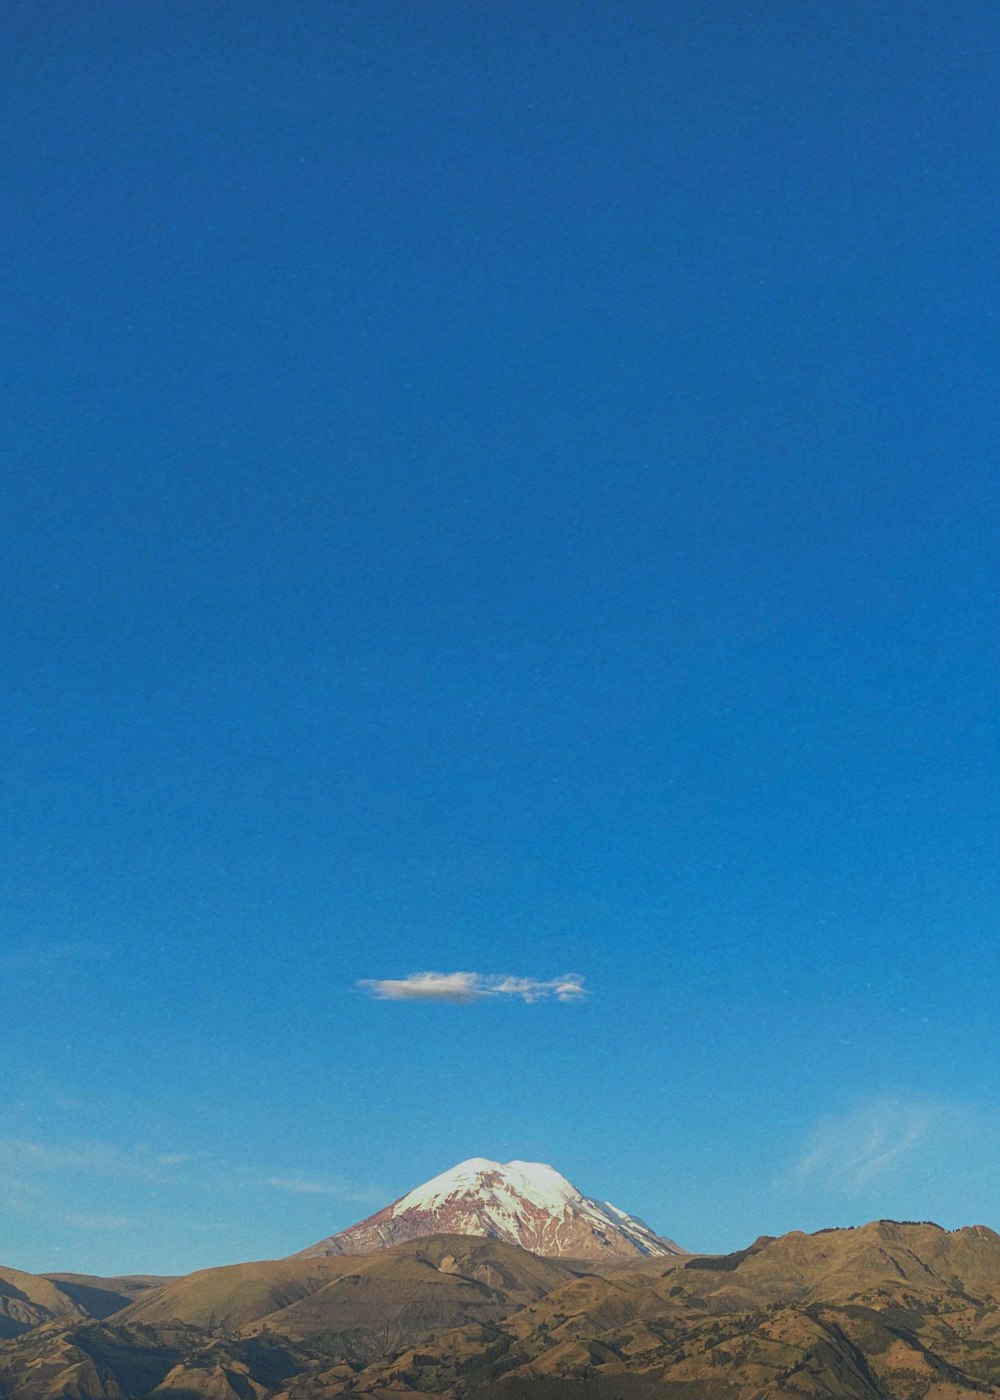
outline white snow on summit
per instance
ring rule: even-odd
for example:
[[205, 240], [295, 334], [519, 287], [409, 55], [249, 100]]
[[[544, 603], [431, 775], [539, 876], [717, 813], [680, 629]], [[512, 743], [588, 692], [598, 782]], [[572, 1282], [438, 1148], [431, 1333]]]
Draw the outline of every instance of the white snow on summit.
[[393, 1214], [399, 1214], [408, 1209], [429, 1209], [459, 1192], [463, 1192], [476, 1185], [482, 1172], [501, 1168], [499, 1164], [484, 1158], [471, 1158], [429, 1180], [398, 1200], [392, 1208]]
[[[505, 1164], [483, 1158], [471, 1158], [440, 1174], [401, 1198], [393, 1207], [393, 1214], [398, 1215], [410, 1209], [430, 1209], [458, 1194], [472, 1194], [483, 1197], [507, 1196], [513, 1194], [544, 1209], [559, 1210], [571, 1201], [583, 1201], [583, 1197], [565, 1178], [546, 1164], [515, 1161]], [[483, 1178], [495, 1176], [501, 1180], [487, 1184]]]

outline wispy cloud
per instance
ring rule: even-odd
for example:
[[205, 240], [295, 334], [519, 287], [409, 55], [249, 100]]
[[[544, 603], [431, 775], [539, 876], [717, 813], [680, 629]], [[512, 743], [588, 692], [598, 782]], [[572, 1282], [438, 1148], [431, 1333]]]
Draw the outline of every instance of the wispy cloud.
[[107, 1230], [123, 1230], [133, 1228], [135, 1222], [132, 1217], [120, 1215], [68, 1212], [64, 1218], [66, 1224], [71, 1227], [80, 1229], [100, 1231]]
[[817, 1186], [831, 1193], [857, 1194], [873, 1183], [885, 1181], [918, 1151], [934, 1143], [942, 1132], [950, 1134], [955, 1131], [956, 1108], [913, 1099], [882, 1098], [857, 1105], [843, 1114], [823, 1116], [815, 1126], [790, 1174], [792, 1184]]
[[100, 1141], [82, 1141], [55, 1144], [12, 1137], [0, 1137], [0, 1173], [82, 1172], [144, 1180], [157, 1179], [162, 1172], [189, 1160], [186, 1153], [153, 1153], [143, 1149], [125, 1149]]
[[368, 1188], [358, 1187], [343, 1181], [309, 1179], [297, 1173], [290, 1173], [283, 1175], [274, 1175], [266, 1178], [264, 1184], [275, 1189], [295, 1194], [331, 1196], [345, 1200], [364, 1204], [383, 1203], [387, 1196], [387, 1192], [376, 1192]]
[[137, 1191], [148, 1201], [170, 1190], [187, 1155], [179, 1153], [153, 1151], [144, 1145], [122, 1146], [98, 1140], [47, 1141], [0, 1134], [0, 1212], [54, 1224], [58, 1220], [66, 1228], [94, 1232], [127, 1230], [139, 1225], [138, 1218], [118, 1210], [123, 1199], [134, 1200]]
[[356, 984], [376, 1000], [437, 1002], [465, 1004], [496, 997], [514, 997], [530, 1004], [546, 999], [554, 999], [563, 1003], [578, 1002], [587, 996], [582, 976], [571, 973], [549, 980], [507, 975], [494, 975], [472, 972], [419, 972], [400, 979], [363, 979]]
[[10, 1208], [39, 1195], [42, 1182], [76, 1181], [87, 1176], [134, 1183], [153, 1184], [164, 1190], [179, 1181], [211, 1191], [220, 1180], [256, 1189], [261, 1185], [298, 1194], [331, 1196], [365, 1204], [385, 1201], [386, 1191], [337, 1178], [310, 1177], [297, 1170], [277, 1170], [266, 1176], [245, 1163], [235, 1163], [204, 1153], [155, 1150], [146, 1144], [121, 1146], [97, 1140], [51, 1142], [0, 1135], [0, 1200]]

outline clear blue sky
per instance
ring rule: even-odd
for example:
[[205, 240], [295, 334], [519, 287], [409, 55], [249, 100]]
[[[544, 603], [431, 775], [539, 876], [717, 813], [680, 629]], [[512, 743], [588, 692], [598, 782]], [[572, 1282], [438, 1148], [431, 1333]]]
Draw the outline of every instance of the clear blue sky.
[[[468, 1155], [544, 1160], [693, 1248], [730, 1249], [766, 1232], [892, 1215], [1000, 1225], [996, 707], [998, 14], [993, 3], [503, 1], [14, 3], [2, 39], [4, 606], [5, 723], [0, 1038], [0, 1262], [28, 1269], [175, 1270], [294, 1251]], [[356, 982], [427, 972], [585, 978], [586, 999], [486, 997], [466, 1005], [377, 1000]]]

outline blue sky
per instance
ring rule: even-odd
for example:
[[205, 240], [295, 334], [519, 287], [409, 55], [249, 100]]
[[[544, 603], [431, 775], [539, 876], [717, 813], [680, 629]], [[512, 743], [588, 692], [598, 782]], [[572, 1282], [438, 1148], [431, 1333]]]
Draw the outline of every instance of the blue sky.
[[[733, 1249], [758, 1235], [890, 1216], [1000, 1225], [997, 1041], [996, 468], [996, 7], [982, 3], [544, 3], [81, 3], [13, 4], [5, 20], [0, 105], [18, 140], [2, 157], [5, 739], [0, 979], [0, 1262], [27, 1269], [174, 1271], [297, 1250], [469, 1155], [543, 1160], [692, 1248]], [[372, 982], [460, 972], [494, 993], [458, 1002], [375, 997]], [[505, 996], [491, 977], [553, 983], [573, 973], [588, 995]]]

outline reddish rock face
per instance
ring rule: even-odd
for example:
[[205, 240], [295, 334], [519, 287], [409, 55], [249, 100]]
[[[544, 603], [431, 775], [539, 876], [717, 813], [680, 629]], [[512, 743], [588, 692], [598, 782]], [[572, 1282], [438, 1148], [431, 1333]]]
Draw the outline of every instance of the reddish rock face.
[[550, 1166], [515, 1161], [507, 1164], [472, 1158], [428, 1182], [359, 1223], [304, 1250], [299, 1257], [367, 1253], [415, 1238], [444, 1233], [473, 1235], [504, 1240], [541, 1255], [606, 1259], [683, 1254], [679, 1246], [656, 1234], [641, 1221], [607, 1203], [587, 1198]]

